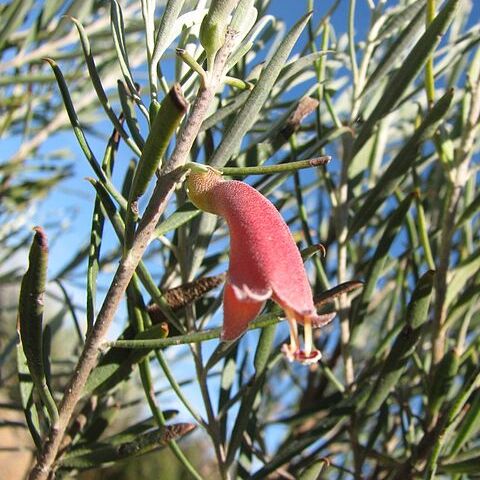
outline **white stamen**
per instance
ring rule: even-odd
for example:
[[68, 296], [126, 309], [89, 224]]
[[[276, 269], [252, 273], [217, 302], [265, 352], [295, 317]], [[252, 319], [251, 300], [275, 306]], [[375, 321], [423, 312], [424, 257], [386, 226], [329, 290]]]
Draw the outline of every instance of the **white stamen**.
[[295, 316], [290, 310], [285, 310], [289, 326], [290, 334], [290, 349], [293, 355], [298, 349], [299, 351], [300, 346], [298, 334], [298, 328]]
[[304, 334], [305, 354], [308, 358], [309, 357], [312, 351], [313, 347], [313, 338], [312, 325], [311, 318], [307, 315], [304, 319]]

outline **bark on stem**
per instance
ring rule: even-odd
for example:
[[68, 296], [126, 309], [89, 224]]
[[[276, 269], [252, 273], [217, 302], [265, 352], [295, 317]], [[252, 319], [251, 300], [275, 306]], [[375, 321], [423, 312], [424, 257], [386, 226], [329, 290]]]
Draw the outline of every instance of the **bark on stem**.
[[447, 335], [446, 323], [447, 315], [447, 305], [445, 304], [447, 288], [447, 280], [452, 242], [455, 231], [455, 222], [457, 210], [466, 183], [468, 179], [469, 168], [478, 129], [478, 123], [480, 119], [480, 77], [475, 80], [472, 90], [472, 98], [468, 117], [460, 143], [455, 156], [455, 167], [451, 172], [451, 193], [447, 201], [447, 206], [442, 225], [442, 234], [441, 249], [439, 255], [439, 264], [436, 277], [436, 294], [433, 327], [433, 366], [437, 365], [443, 357]]
[[[338, 203], [335, 209], [335, 223], [338, 246], [337, 263], [337, 279], [339, 284], [347, 281], [347, 247], [346, 243], [348, 234], [348, 169], [351, 158], [353, 140], [351, 131], [344, 135], [343, 142], [344, 151], [342, 165], [340, 183], [338, 187]], [[354, 382], [354, 372], [353, 363], [350, 350], [350, 328], [348, 315], [349, 311], [349, 301], [347, 295], [344, 294], [339, 297], [339, 312], [341, 332], [341, 347], [344, 366], [345, 383], [349, 389]]]
[[43, 480], [47, 479], [53, 467], [64, 435], [76, 406], [81, 397], [84, 386], [91, 371], [96, 364], [100, 346], [119, 306], [128, 285], [148, 245], [152, 239], [154, 230], [177, 184], [183, 176], [182, 170], [209, 106], [222, 79], [227, 58], [233, 46], [234, 32], [227, 32], [226, 42], [217, 55], [209, 84], [199, 91], [188, 119], [178, 137], [176, 146], [172, 155], [159, 176], [155, 189], [138, 229], [131, 249], [124, 254], [117, 269], [94, 326], [86, 341], [83, 351], [67, 387], [59, 409], [59, 421], [51, 430], [44, 442], [44, 446], [29, 476], [29, 480]]

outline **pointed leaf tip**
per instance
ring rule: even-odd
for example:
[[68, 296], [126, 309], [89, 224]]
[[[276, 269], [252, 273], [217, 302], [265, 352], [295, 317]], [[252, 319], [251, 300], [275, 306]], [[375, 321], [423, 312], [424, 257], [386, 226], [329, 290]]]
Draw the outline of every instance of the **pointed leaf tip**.
[[34, 241], [36, 241], [42, 250], [49, 252], [48, 251], [48, 238], [42, 226], [36, 226], [32, 229], [36, 232], [34, 237]]
[[51, 67], [54, 68], [58, 65], [57, 64], [52, 58], [48, 57], [43, 57], [42, 60], [50, 64]]

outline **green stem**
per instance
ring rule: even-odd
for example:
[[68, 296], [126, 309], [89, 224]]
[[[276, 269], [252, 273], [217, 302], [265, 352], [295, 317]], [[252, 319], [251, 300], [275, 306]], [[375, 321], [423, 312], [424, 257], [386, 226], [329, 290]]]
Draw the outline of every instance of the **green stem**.
[[[310, 231], [308, 223], [308, 216], [303, 199], [299, 175], [296, 171], [294, 175], [295, 190], [297, 202], [299, 210], [299, 214], [305, 239], [310, 248], [314, 243]], [[330, 287], [327, 276], [318, 256], [315, 256], [313, 260], [315, 265], [316, 272], [321, 285], [324, 290]], [[294, 134], [290, 140], [292, 155], [294, 159], [296, 156], [296, 137]]]
[[225, 83], [228, 85], [241, 90], [252, 90], [254, 86], [255, 85], [250, 82], [248, 82], [238, 78], [230, 76], [225, 76], [224, 79]]
[[[429, 106], [433, 106], [435, 99], [435, 87], [434, 80], [433, 57], [433, 51], [427, 60], [425, 67], [425, 87]], [[426, 27], [428, 28], [432, 22], [435, 17], [435, 11], [436, 9], [435, 0], [427, 0], [426, 19]]]
[[[158, 406], [155, 399], [154, 388], [148, 356], [140, 362], [139, 367], [140, 375], [146, 398], [155, 421], [161, 430], [166, 426], [166, 420], [164, 414]], [[147, 319], [144, 319], [145, 311], [142, 307], [143, 301], [141, 298], [136, 279], [134, 279], [127, 289], [127, 298], [130, 306], [137, 331], [142, 333]], [[167, 444], [177, 458], [195, 479], [199, 480], [203, 480], [202, 476], [198, 473], [188, 459], [183, 453], [175, 441], [171, 440]]]
[[185, 49], [177, 48], [176, 53], [180, 59], [190, 67], [194, 71], [199, 75], [200, 79], [201, 88], [206, 88], [208, 77], [206, 72], [203, 68]]
[[177, 396], [196, 421], [200, 425], [205, 428], [205, 422], [200, 415], [195, 409], [191, 403], [183, 393], [180, 386], [176, 380], [165, 359], [162, 351], [158, 349], [155, 350], [156, 357], [167, 379]]
[[[241, 167], [225, 167], [217, 168], [222, 174], [230, 176], [240, 176], [255, 175], [270, 174], [296, 171], [301, 169], [310, 168], [326, 165], [331, 160], [331, 156], [324, 156], [320, 157], [314, 158], [308, 160], [289, 162], [275, 165], [263, 166]], [[185, 163], [185, 169], [199, 168], [205, 168], [204, 165], [194, 163], [194, 162]]]
[[426, 222], [425, 215], [422, 203], [419, 195], [415, 195], [415, 200], [417, 209], [418, 231], [420, 239], [425, 255], [426, 260], [430, 270], [435, 270], [436, 268], [431, 249], [429, 240]]
[[[181, 345], [193, 343], [200, 343], [208, 340], [220, 338], [222, 328], [214, 328], [199, 332], [195, 332], [188, 334], [160, 339], [138, 340], [122, 340], [107, 342], [103, 343], [103, 347], [108, 348], [112, 347], [130, 349], [152, 349], [163, 348], [169, 346]], [[277, 316], [272, 314], [268, 314], [260, 317], [248, 325], [248, 330], [263, 328], [267, 326], [275, 324], [279, 321]]]
[[345, 391], [345, 387], [340, 380], [336, 377], [334, 373], [326, 364], [321, 361], [320, 364], [322, 370], [325, 375], [332, 384], [340, 393], [344, 393]]
[[348, 25], [348, 40], [349, 53], [351, 64], [352, 73], [353, 79], [354, 91], [356, 91], [356, 87], [358, 79], [358, 68], [355, 50], [354, 36], [355, 34], [354, 20], [356, 0], [350, 0], [349, 8]]

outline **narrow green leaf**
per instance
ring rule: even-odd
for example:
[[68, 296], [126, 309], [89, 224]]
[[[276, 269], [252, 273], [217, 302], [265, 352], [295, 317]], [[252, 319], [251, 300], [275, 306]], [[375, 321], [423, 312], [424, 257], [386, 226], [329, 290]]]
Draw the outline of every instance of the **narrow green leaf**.
[[[105, 216], [102, 210], [102, 202], [99, 196], [96, 194], [92, 218], [90, 233], [90, 244], [88, 248], [87, 280], [86, 289], [86, 305], [87, 337], [93, 326], [95, 318], [97, 283], [97, 278], [99, 269], [100, 253], [102, 243], [104, 223], [105, 223]], [[112, 172], [115, 152], [118, 147], [119, 139], [115, 129], [112, 134], [107, 145], [102, 163], [102, 170], [110, 177]]]
[[19, 299], [18, 320], [21, 343], [27, 362], [28, 368], [32, 381], [48, 411], [51, 422], [55, 424], [58, 419], [58, 412], [55, 402], [47, 384], [45, 372], [42, 335], [43, 316], [48, 260], [48, 243], [46, 234], [41, 227], [35, 227], [35, 235], [29, 252], [29, 267], [22, 280]]
[[[128, 427], [124, 430], [108, 437], [108, 442], [113, 445], [118, 445], [124, 443], [130, 442], [135, 440], [138, 435], [146, 432], [155, 428], [156, 426], [155, 419], [152, 417], [150, 417]], [[178, 410], [171, 409], [173, 410], [165, 410], [162, 412], [163, 416], [167, 421], [174, 418], [179, 414]]]
[[316, 61], [329, 54], [334, 52], [331, 50], [327, 50], [325, 51], [317, 51], [296, 59], [290, 62], [283, 67], [279, 75], [278, 80], [275, 84], [274, 92], [275, 98], [288, 87], [289, 83], [293, 81], [307, 70], [314, 70]]
[[41, 448], [42, 442], [42, 438], [40, 426], [38, 410], [33, 398], [33, 392], [34, 386], [25, 355], [21, 342], [18, 341], [16, 351], [17, 369], [19, 385], [19, 389], [21, 404], [25, 417], [26, 423], [33, 440], [37, 448]]
[[73, 0], [69, 3], [68, 8], [64, 11], [64, 15], [60, 19], [51, 38], [54, 39], [58, 39], [66, 35], [70, 30], [71, 26], [69, 20], [72, 16], [76, 18], [81, 22], [86, 19], [91, 15], [94, 14], [94, 0]]
[[367, 272], [365, 276], [365, 285], [360, 296], [355, 304], [354, 314], [352, 319], [352, 323], [355, 329], [364, 320], [370, 300], [373, 294], [378, 280], [384, 268], [390, 248], [405, 220], [406, 215], [411, 205], [413, 197], [412, 195], [408, 195], [393, 212], [389, 213], [389, 218], [387, 224], [372, 258], [368, 263]]
[[281, 466], [288, 462], [297, 455], [301, 454], [308, 447], [330, 431], [335, 428], [340, 428], [353, 413], [353, 408], [350, 406], [342, 406], [330, 410], [328, 415], [316, 426], [303, 434], [297, 438], [289, 438], [288, 443], [281, 446], [276, 455], [271, 460], [258, 470], [251, 476], [251, 480], [262, 480], [268, 478], [269, 474], [275, 471]]
[[95, 173], [104, 185], [108, 192], [115, 200], [122, 209], [126, 209], [127, 205], [126, 201], [116, 189], [100, 166], [95, 156], [88, 143], [76, 112], [64, 78], [62, 73], [55, 61], [51, 59], [47, 58], [45, 60], [49, 63], [55, 75], [62, 97], [68, 115], [75, 135], [84, 154]]
[[255, 7], [255, 0], [238, 0], [229, 26], [234, 32], [239, 32], [240, 38], [243, 38], [248, 32], [255, 22], [258, 13]]
[[255, 354], [254, 359], [255, 374], [257, 378], [262, 374], [267, 366], [270, 355], [271, 354], [277, 328], [277, 324], [266, 326], [266, 327], [262, 329]]
[[125, 443], [113, 444], [107, 439], [99, 443], [86, 446], [80, 446], [67, 453], [59, 462], [61, 468], [74, 469], [88, 469], [102, 466], [125, 459], [139, 456], [165, 447], [171, 441], [184, 436], [195, 428], [194, 424], [184, 423], [175, 424], [163, 427], [165, 428], [137, 435], [136, 439]]
[[433, 439], [433, 445], [426, 467], [426, 478], [433, 480], [435, 476], [438, 465], [438, 461], [443, 448], [445, 444], [451, 437], [454, 431], [456, 424], [456, 420], [464, 406], [475, 390], [477, 390], [480, 384], [480, 369], [477, 365], [474, 370], [466, 378], [463, 385], [452, 400], [449, 406], [441, 417], [437, 425], [435, 438], [429, 439], [431, 443]]
[[424, 323], [428, 320], [428, 311], [430, 304], [433, 287], [434, 277], [434, 271], [429, 270], [419, 280], [409, 303], [406, 316], [406, 324], [396, 339], [389, 354], [384, 362], [380, 372], [366, 403], [365, 408], [365, 414], [369, 415], [377, 412], [390, 393], [391, 389], [395, 387], [420, 338], [422, 327]]
[[11, 34], [19, 27], [20, 27], [25, 20], [33, 4], [33, 0], [12, 0], [7, 7], [2, 13], [2, 25], [0, 28], [0, 51], [2, 51]]
[[290, 31], [281, 43], [269, 62], [264, 68], [257, 83], [243, 106], [237, 115], [234, 123], [229, 126], [219, 146], [215, 152], [210, 162], [211, 165], [218, 167], [224, 166], [235, 153], [238, 149], [244, 136], [256, 121], [257, 116], [270, 93], [273, 86], [298, 38], [312, 15], [308, 14], [292, 27]]
[[473, 279], [480, 269], [480, 251], [475, 251], [467, 258], [452, 270], [452, 275], [448, 283], [445, 305], [450, 305], [460, 292], [471, 279]]
[[430, 418], [435, 417], [440, 411], [448, 397], [453, 385], [459, 366], [459, 355], [455, 348], [447, 352], [435, 369], [428, 394], [429, 401], [428, 406], [428, 411]]
[[187, 202], [180, 207], [165, 220], [158, 225], [155, 230], [154, 236], [157, 237], [164, 235], [170, 231], [175, 230], [200, 214], [200, 210], [199, 210], [191, 203]]
[[368, 118], [365, 122], [354, 144], [353, 149], [356, 154], [360, 150], [370, 137], [377, 122], [392, 110], [399, 101], [410, 84], [422, 68], [427, 59], [439, 43], [443, 33], [447, 28], [451, 21], [459, 4], [459, 0], [448, 0], [443, 8], [435, 18], [422, 36], [417, 42], [401, 66], [390, 79], [386, 86], [383, 94], [377, 104]]
[[352, 280], [339, 284], [334, 287], [322, 292], [314, 297], [314, 305], [318, 308], [325, 304], [330, 303], [340, 296], [363, 287], [364, 283], [360, 281], [356, 280]]
[[480, 391], [477, 390], [477, 392], [473, 394], [473, 398], [470, 406], [458, 429], [456, 430], [451, 449], [449, 455], [449, 459], [454, 459], [466, 443], [470, 441], [480, 430]]
[[145, 141], [142, 136], [140, 130], [139, 124], [136, 115], [133, 103], [133, 100], [126, 87], [124, 83], [120, 80], [118, 80], [117, 85], [121, 107], [122, 107], [122, 113], [128, 126], [130, 132], [135, 143], [140, 151], [143, 151], [145, 145]]
[[242, 443], [245, 430], [248, 428], [252, 416], [255, 416], [257, 408], [253, 407], [261, 395], [261, 387], [265, 380], [265, 369], [264, 372], [258, 376], [256, 376], [254, 381], [247, 384], [243, 393], [237, 416], [236, 416], [228, 447], [227, 457], [226, 461], [227, 465], [231, 465]]
[[389, 407], [385, 402], [380, 409], [376, 424], [372, 429], [368, 437], [368, 439], [363, 452], [363, 462], [367, 454], [367, 453], [372, 451], [377, 440], [385, 429], [388, 428], [389, 414]]
[[417, 1], [410, 7], [416, 12], [410, 22], [402, 29], [400, 34], [388, 49], [378, 63], [374, 71], [369, 76], [361, 95], [364, 95], [380, 82], [390, 70], [394, 67], [398, 60], [412, 40], [424, 26], [425, 22], [425, 0]]
[[73, 18], [71, 20], [73, 21], [78, 31], [89, 75], [98, 98], [104, 110], [114, 127], [134, 153], [139, 157], [141, 154], [141, 148], [143, 144], [138, 142], [138, 137], [136, 144], [130, 137], [123, 127], [119, 119], [113, 110], [110, 104], [102, 84], [99, 73], [96, 66], [91, 49], [90, 42], [82, 24], [77, 19]]
[[417, 209], [417, 219], [418, 227], [417, 225], [419, 235], [424, 252], [427, 264], [430, 269], [435, 269], [435, 264], [432, 253], [430, 243], [428, 232], [428, 229], [425, 217], [425, 212], [419, 194], [415, 194], [415, 201]]
[[138, 218], [138, 200], [145, 192], [157, 169], [161, 167], [162, 158], [166, 151], [170, 141], [187, 110], [188, 105], [184, 97], [179, 84], [175, 84], [162, 102], [159, 110], [153, 122], [138, 164], [133, 179], [128, 202], [127, 215], [125, 223], [125, 242], [126, 248], [130, 247], [133, 241], [134, 229], [134, 223]]
[[220, 123], [231, 115], [235, 113], [245, 102], [249, 96], [251, 92], [246, 91], [235, 95], [233, 99], [228, 99], [226, 104], [218, 109], [204, 120], [201, 127], [200, 131], [204, 131], [212, 128], [219, 125]]
[[144, 22], [144, 27], [146, 44], [147, 56], [148, 61], [150, 62], [153, 55], [154, 48], [155, 44], [155, 12], [156, 0], [141, 0], [142, 10], [142, 15]]
[[319, 480], [320, 476], [325, 470], [330, 465], [327, 459], [322, 459], [315, 462], [311, 465], [303, 470], [299, 477], [299, 480]]
[[357, 213], [349, 231], [350, 238], [369, 221], [388, 196], [393, 192], [403, 177], [414, 164], [418, 154], [418, 151], [423, 141], [431, 137], [447, 112], [453, 99], [453, 90], [449, 90], [433, 107], [427, 114], [421, 124], [410, 138], [404, 145], [378, 180], [376, 185], [369, 191], [360, 209]]
[[[110, 426], [121, 409], [121, 406], [115, 402], [108, 401], [109, 397], [105, 396], [103, 401], [97, 405], [93, 412], [89, 413], [89, 420], [84, 430], [80, 432], [82, 441], [88, 444], [96, 442], [103, 434], [108, 427]], [[154, 423], [142, 422], [148, 424], [144, 429], [138, 428], [138, 431], [134, 434], [141, 433], [154, 427]], [[129, 441], [135, 439], [130, 436], [130, 438], [126, 438], [122, 441]], [[120, 432], [119, 436], [124, 432]]]
[[[162, 309], [162, 313], [168, 320], [171, 324], [179, 328], [179, 325], [176, 319], [172, 314], [163, 296], [142, 260], [137, 267], [137, 274], [142, 283], [157, 305]], [[106, 215], [107, 215], [121, 244], [124, 244], [124, 234], [125, 228], [123, 220], [117, 211], [104, 186], [99, 182], [93, 179], [89, 179], [96, 191]]]
[[40, 16], [41, 22], [41, 28], [45, 29], [54, 17], [57, 12], [63, 7], [62, 0], [47, 0], [42, 7], [42, 11]]
[[[158, 64], [162, 56], [169, 45], [171, 35], [178, 17], [184, 4], [185, 0], [168, 0], [163, 13], [155, 40], [155, 44], [149, 68], [150, 83], [155, 89], [157, 76], [156, 75]], [[156, 98], [156, 92], [152, 91], [152, 95]]]
[[[220, 386], [220, 391], [218, 397], [218, 411], [221, 411], [229, 401], [231, 397], [232, 388], [237, 374], [237, 363], [238, 341], [233, 348], [229, 349], [225, 357], [221, 373]], [[228, 409], [221, 418], [219, 422], [221, 441], [225, 443], [227, 436], [227, 423], [229, 410]]]
[[120, 4], [115, 0], [111, 0], [110, 7], [112, 36], [114, 41], [116, 51], [119, 65], [123, 75], [131, 94], [136, 95], [136, 91], [135, 83], [131, 74], [127, 51], [126, 47], [125, 30], [122, 10]]
[[480, 212], [480, 194], [478, 194], [470, 204], [466, 206], [465, 210], [462, 213], [456, 224], [456, 228], [458, 228], [463, 225], [466, 221], [470, 220], [479, 210]]
[[76, 311], [74, 303], [66, 288], [64, 286], [61, 280], [57, 279], [56, 278], [55, 282], [59, 287], [61, 291], [65, 301], [65, 307], [71, 315], [76, 332], [78, 337], [79, 345], [83, 345], [84, 341], [82, 331], [78, 317]]
[[458, 462], [446, 463], [441, 464], [438, 468], [438, 473], [451, 474], [469, 474], [476, 475], [480, 470], [480, 456], [471, 459]]

